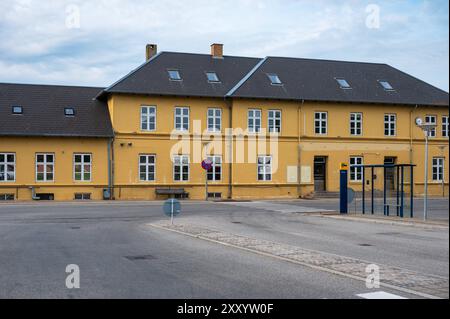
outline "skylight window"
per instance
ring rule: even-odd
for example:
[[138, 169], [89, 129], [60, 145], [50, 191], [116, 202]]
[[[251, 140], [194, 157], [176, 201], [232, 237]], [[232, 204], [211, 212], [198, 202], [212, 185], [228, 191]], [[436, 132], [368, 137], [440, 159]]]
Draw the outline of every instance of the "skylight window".
[[276, 85], [281, 85], [282, 83], [278, 75], [276, 74], [267, 74], [267, 75], [269, 78], [271, 82], [271, 84]]
[[350, 85], [345, 79], [341, 78], [335, 78], [335, 79], [338, 83], [340, 86], [340, 88], [345, 89], [350, 89], [351, 87]]
[[393, 91], [394, 89], [391, 84], [387, 81], [383, 80], [380, 80], [378, 81], [383, 88], [385, 90], [389, 91]]
[[214, 83], [220, 82], [220, 81], [216, 73], [214, 72], [206, 72], [206, 77], [207, 75], [208, 82], [216, 82]]
[[15, 114], [23, 114], [23, 110], [22, 106], [12, 106], [12, 113]]
[[177, 81], [181, 81], [182, 79], [179, 71], [177, 70], [168, 70], [168, 72], [170, 80]]
[[65, 108], [65, 111], [64, 109], [65, 116], [75, 116], [75, 112], [74, 108]]

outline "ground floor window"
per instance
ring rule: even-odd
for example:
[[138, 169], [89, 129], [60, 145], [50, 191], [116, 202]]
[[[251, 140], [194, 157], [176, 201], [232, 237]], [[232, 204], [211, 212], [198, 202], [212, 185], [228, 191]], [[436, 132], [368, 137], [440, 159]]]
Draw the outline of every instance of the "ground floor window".
[[15, 181], [15, 154], [11, 153], [0, 153], [0, 182], [11, 182]]
[[270, 156], [258, 156], [257, 171], [258, 177], [258, 181], [271, 181], [272, 179], [272, 157]]
[[354, 157], [350, 157], [350, 180], [353, 181], [362, 181], [363, 167], [358, 167], [355, 165], [363, 165], [363, 157], [353, 156]]
[[175, 155], [173, 159], [173, 175], [174, 181], [188, 181], [189, 179], [189, 156], [187, 155]]
[[41, 182], [47, 182], [54, 181], [54, 154], [44, 154], [40, 153], [36, 154], [36, 181]]
[[77, 181], [91, 181], [92, 158], [92, 154], [74, 154], [74, 180]]
[[221, 156], [209, 156], [208, 159], [212, 162], [212, 166], [210, 170], [209, 169], [207, 173], [208, 181], [220, 181], [222, 178], [222, 161]]
[[444, 158], [440, 157], [435, 157], [433, 158], [432, 167], [432, 175], [433, 181], [443, 181], [444, 171]]
[[156, 159], [156, 155], [144, 155], [144, 154], [139, 156], [139, 175], [140, 181], [155, 181], [155, 175]]

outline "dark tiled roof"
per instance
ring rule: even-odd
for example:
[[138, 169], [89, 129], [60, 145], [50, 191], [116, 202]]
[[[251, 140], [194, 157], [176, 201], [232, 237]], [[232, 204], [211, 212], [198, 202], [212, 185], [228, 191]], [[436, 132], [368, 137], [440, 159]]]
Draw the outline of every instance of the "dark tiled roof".
[[[89, 87], [57, 86], [47, 85], [6, 84], [0, 83], [0, 135], [19, 136], [65, 136], [88, 137], [113, 137], [113, 131], [106, 103], [93, 99], [103, 88]], [[12, 106], [23, 106], [23, 115], [12, 115]], [[64, 108], [75, 108], [75, 117], [65, 117]]]
[[[350, 62], [308, 59], [268, 57], [250, 77], [230, 92], [228, 96], [243, 98], [258, 98], [302, 100], [370, 103], [448, 106], [449, 102], [448, 93], [413, 77], [390, 66], [385, 64]], [[271, 85], [267, 75], [271, 73], [276, 73], [284, 85]], [[344, 78], [350, 85], [352, 89], [341, 89], [334, 78]], [[385, 91], [377, 81], [384, 80], [391, 84], [395, 91]]]
[[[214, 58], [210, 55], [166, 52], [162, 52], [155, 57], [108, 88], [103, 92], [102, 97], [107, 93], [124, 93], [154, 95], [197, 96], [208, 97], [224, 97], [228, 91], [232, 89], [261, 59], [241, 57], [226, 56], [222, 59], [218, 58]], [[179, 70], [183, 81], [170, 81], [167, 70]], [[209, 83], [205, 74], [210, 71], [216, 72], [220, 80], [220, 83]]]

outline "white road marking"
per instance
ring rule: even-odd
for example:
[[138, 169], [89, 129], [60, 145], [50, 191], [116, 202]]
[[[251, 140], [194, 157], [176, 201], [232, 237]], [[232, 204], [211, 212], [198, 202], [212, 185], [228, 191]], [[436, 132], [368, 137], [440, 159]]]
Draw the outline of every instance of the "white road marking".
[[357, 295], [358, 297], [366, 299], [409, 299], [398, 295], [393, 294], [382, 291], [376, 291], [378, 292], [359, 294]]

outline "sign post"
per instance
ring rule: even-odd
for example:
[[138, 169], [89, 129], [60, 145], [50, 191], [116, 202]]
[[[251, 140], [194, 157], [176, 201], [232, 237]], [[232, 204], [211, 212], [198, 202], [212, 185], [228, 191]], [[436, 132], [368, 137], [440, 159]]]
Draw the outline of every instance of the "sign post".
[[343, 214], [347, 214], [348, 212], [348, 164], [344, 163], [341, 163], [340, 166], [340, 213]]
[[171, 219], [171, 223], [173, 226], [174, 221], [174, 217], [180, 214], [181, 210], [181, 205], [179, 201], [175, 199], [171, 198], [166, 201], [163, 206], [163, 210], [166, 216], [167, 215]]
[[205, 200], [208, 201], [208, 171], [212, 168], [213, 164], [211, 160], [207, 159], [206, 159], [202, 161], [202, 167], [205, 171]]

